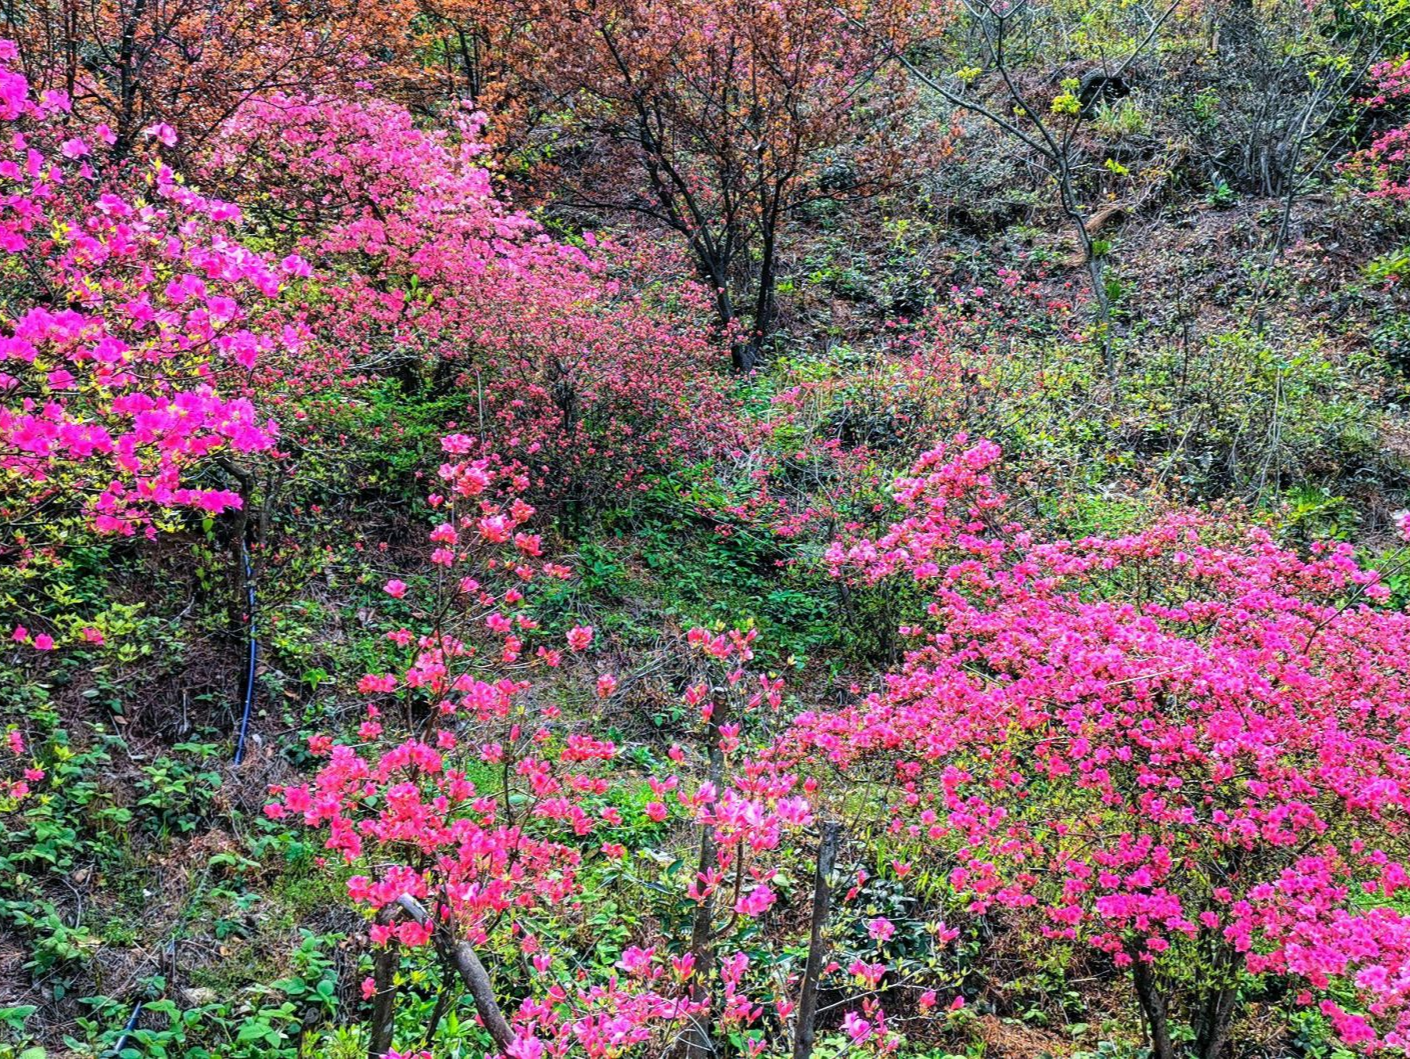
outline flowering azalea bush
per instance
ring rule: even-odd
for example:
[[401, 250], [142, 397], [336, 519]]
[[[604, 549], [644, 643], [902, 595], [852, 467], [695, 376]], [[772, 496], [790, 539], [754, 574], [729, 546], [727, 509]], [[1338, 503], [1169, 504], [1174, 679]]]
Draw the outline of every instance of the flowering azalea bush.
[[[1351, 159], [1349, 167], [1353, 172], [1364, 174], [1371, 180], [1371, 195], [1402, 202], [1410, 198], [1410, 173], [1405, 165], [1407, 148], [1410, 144], [1410, 127], [1394, 125], [1381, 131]], [[1410, 61], [1402, 58], [1377, 63], [1368, 71], [1375, 93], [1361, 100], [1362, 105], [1373, 111], [1387, 110], [1403, 102], [1410, 94]]]
[[[234, 205], [192, 194], [159, 160], [136, 183], [123, 184], [86, 161], [108, 133], [104, 127], [74, 130], [66, 120], [68, 101], [54, 92], [34, 99], [20, 73], [0, 68], [0, 118], [7, 124], [0, 178], [5, 183], [0, 228], [0, 264], [13, 306], [0, 344], [0, 469], [6, 477], [10, 519], [39, 507], [83, 510], [99, 531], [127, 534], [146, 528], [164, 511], [188, 509], [213, 516], [241, 504], [235, 491], [200, 481], [200, 472], [222, 453], [258, 453], [274, 446], [276, 431], [247, 398], [231, 396], [224, 383], [253, 371], [262, 356], [297, 343], [294, 333], [264, 318], [286, 271], [300, 266], [295, 258], [280, 267], [236, 242], [230, 227], [241, 215]], [[13, 47], [0, 43], [0, 63], [14, 59]]]
[[32, 792], [32, 786], [44, 780], [46, 773], [30, 755], [22, 732], [12, 728], [6, 735], [7, 754], [9, 767], [5, 771], [8, 777], [0, 781], [0, 810], [11, 811], [21, 804]]
[[897, 577], [921, 585], [930, 601], [903, 632], [910, 642], [904, 665], [880, 690], [852, 708], [804, 713], [791, 736], [802, 754], [823, 756], [835, 768], [888, 778], [897, 790], [883, 807], [896, 841], [947, 866], [950, 885], [975, 913], [1037, 913], [1045, 935], [1092, 945], [1129, 972], [1158, 1056], [1172, 1056], [1182, 1021], [1207, 1059], [1223, 1054], [1251, 982], [1282, 982], [1322, 1010], [1349, 1043], [1400, 1047], [1406, 1042], [1401, 916], [1392, 903], [1406, 885], [1405, 715], [1410, 707], [1410, 618], [1376, 606], [1388, 590], [1341, 545], [1318, 547], [1308, 559], [1279, 547], [1262, 531], [1225, 532], [1194, 515], [1175, 515], [1129, 537], [1046, 542], [1012, 522], [988, 475], [1000, 457], [996, 445], [961, 441], [925, 454], [895, 488], [901, 516], [884, 535], [840, 541], [829, 554], [837, 575], [860, 583]]
[[[779, 709], [783, 682], [747, 672], [755, 633], [690, 630], [685, 640], [697, 677], [683, 691], [683, 706], [698, 718], [696, 746], [673, 746], [668, 757], [681, 772], [646, 777], [652, 798], [640, 810], [653, 827], [676, 815], [700, 829], [697, 873], [678, 886], [692, 928], [672, 956], [664, 946], [630, 946], [605, 981], [572, 971], [577, 956], [555, 944], [563, 919], [582, 915], [583, 875], [632, 856], [617, 836], [626, 829], [618, 791], [636, 780], [621, 768], [619, 744], [596, 735], [588, 720], [567, 716], [525, 671], [532, 664], [546, 674], [569, 663], [559, 647], [527, 646], [539, 629], [529, 612], [536, 581], [569, 577], [568, 570], [544, 559], [541, 539], [523, 528], [535, 511], [521, 499], [501, 500], [526, 485], [480, 459], [462, 459], [465, 440], [451, 435], [442, 442], [449, 458], [439, 471], [447, 493], [430, 499], [446, 520], [432, 532], [432, 563], [441, 570], [425, 612], [433, 624], [418, 635], [398, 628], [387, 639], [414, 652], [403, 673], [369, 673], [359, 684], [369, 703], [358, 746], [316, 735], [309, 748], [323, 763], [310, 784], [281, 786], [265, 811], [272, 820], [292, 815], [328, 833], [324, 847], [371, 871], [348, 881], [349, 896], [374, 917], [370, 938], [375, 945], [453, 951], [489, 1035], [509, 1056], [618, 1055], [635, 1044], [659, 1047], [664, 1035], [704, 1025], [703, 1033], [747, 1031], [762, 1013], [751, 996], [750, 957], [730, 946], [738, 931], [774, 907], [775, 852], [784, 833], [812, 823], [797, 777], [744, 756], [756, 714]], [[515, 954], [535, 975], [512, 981], [525, 996], [506, 1018], [493, 991], [479, 992], [478, 951]], [[564, 638], [570, 656], [591, 652], [595, 630], [576, 625]], [[389, 739], [384, 720], [401, 730], [392, 701], [418, 735]], [[603, 672], [594, 680], [597, 698], [611, 699], [617, 678]], [[383, 589], [395, 601], [411, 600], [409, 585], [395, 577]], [[373, 978], [364, 986], [367, 997], [386, 996], [395, 986]], [[685, 778], [693, 760], [699, 779]]]
[[250, 189], [255, 209], [287, 247], [337, 279], [305, 307], [302, 322], [326, 335], [352, 378], [373, 370], [399, 378], [407, 389], [461, 387], [480, 454], [523, 467], [537, 496], [579, 514], [584, 505], [640, 490], [649, 471], [713, 451], [731, 438], [728, 410], [713, 363], [702, 292], [687, 284], [673, 290], [678, 308], [648, 297], [607, 269], [606, 260], [622, 253], [586, 232], [576, 243], [557, 239], [498, 195], [480, 137], [484, 115], [465, 112], [449, 132], [425, 132], [404, 108], [385, 101], [275, 95], [247, 106], [227, 127], [205, 166], [207, 177], [229, 187]]

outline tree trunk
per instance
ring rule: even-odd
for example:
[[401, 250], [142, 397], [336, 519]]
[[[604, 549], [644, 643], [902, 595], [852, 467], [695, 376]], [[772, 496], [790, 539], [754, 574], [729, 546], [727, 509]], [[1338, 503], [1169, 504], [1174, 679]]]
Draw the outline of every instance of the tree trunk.
[[[473, 999], [478, 1014], [500, 1051], [506, 1053], [514, 1043], [515, 1035], [496, 1000], [491, 979], [474, 948], [467, 939], [456, 941], [447, 936], [440, 925], [436, 923], [434, 939], [437, 949], [450, 965], [455, 967]], [[426, 910], [410, 895], [404, 894], [396, 902], [420, 923], [427, 923], [430, 917]]]
[[1200, 1059], [1221, 1059], [1228, 1044], [1232, 1022], [1238, 998], [1238, 976], [1243, 964], [1243, 954], [1229, 952], [1225, 947], [1221, 958], [1217, 954], [1215, 966], [1219, 976], [1202, 998], [1202, 1008], [1196, 1029], [1196, 1048]]
[[117, 57], [118, 107], [116, 138], [112, 149], [114, 160], [122, 160], [130, 154], [135, 144], [137, 133], [137, 97], [140, 85], [137, 73], [137, 35], [146, 12], [148, 0], [135, 0], [132, 9], [122, 24]]
[[[374, 955], [373, 980], [376, 990], [373, 999], [369, 1036], [368, 1059], [381, 1059], [391, 1050], [394, 1040], [395, 1001], [396, 997], [395, 974], [399, 961], [397, 943], [393, 941]], [[389, 906], [377, 915], [380, 922], [385, 922], [390, 917], [386, 915], [393, 906]]]
[[[715, 906], [713, 890], [699, 902], [693, 919], [690, 951], [695, 960], [690, 995], [692, 1002], [704, 1005], [704, 1009], [681, 1034], [679, 1054], [683, 1059], [710, 1059], [715, 1054], [712, 1041], [714, 1008], [710, 979], [714, 969], [715, 944], [713, 920]], [[724, 755], [720, 748], [720, 726], [729, 722], [725, 703], [718, 702], [706, 729], [710, 766], [708, 779], [716, 791], [720, 791], [724, 778]], [[717, 846], [712, 825], [702, 824], [698, 864], [698, 879], [715, 869], [718, 863]]]
[[253, 579], [247, 567], [247, 548], [250, 524], [250, 516], [255, 490], [255, 475], [222, 455], [216, 461], [219, 466], [237, 480], [241, 505], [231, 514], [232, 526], [230, 537], [231, 564], [230, 587], [227, 606], [227, 613], [232, 635], [239, 635], [253, 619], [253, 614], [249, 613], [248, 588]]
[[1175, 1051], [1170, 1035], [1166, 999], [1160, 991], [1151, 965], [1134, 953], [1132, 972], [1137, 996], [1148, 1023], [1153, 1059], [1175, 1059]]
[[[713, 1019], [713, 1001], [709, 982], [714, 960], [713, 929], [714, 897], [712, 892], [701, 900], [696, 910], [693, 922], [690, 950], [696, 960], [689, 994], [693, 1003], [707, 1005], [683, 1032], [681, 1049], [682, 1059], [708, 1059], [713, 1053], [711, 1038]], [[702, 876], [713, 869], [716, 863], [716, 846], [711, 825], [705, 824], [702, 829], [698, 866], [698, 871]]]
[[1219, 989], [1210, 1000], [1205, 1031], [1198, 1043], [1201, 1059], [1221, 1059], [1228, 1042], [1237, 995], [1237, 988], [1232, 982]]
[[746, 339], [740, 339], [731, 344], [732, 369], [739, 374], [747, 374], [753, 370], [757, 359], [757, 347], [754, 341]]
[[841, 833], [841, 823], [836, 821], [826, 821], [822, 826], [814, 884], [809, 947], [804, 977], [801, 989], [793, 1054], [793, 1059], [810, 1059], [813, 1050], [818, 988], [825, 955], [823, 935], [830, 910], [830, 895], [829, 879], [834, 866]]
[[[774, 330], [776, 316], [777, 262], [777, 249], [774, 232], [770, 230], [765, 233], [761, 250], [761, 265], [758, 290], [756, 294], [754, 328], [757, 343], [761, 344], [767, 340]], [[778, 223], [775, 218], [769, 222], [771, 228]]]

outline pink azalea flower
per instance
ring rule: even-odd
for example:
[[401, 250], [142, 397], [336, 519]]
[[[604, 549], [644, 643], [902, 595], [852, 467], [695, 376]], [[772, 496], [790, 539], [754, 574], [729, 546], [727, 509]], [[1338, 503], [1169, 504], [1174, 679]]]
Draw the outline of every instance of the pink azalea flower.
[[162, 122], [152, 125], [144, 130], [145, 135], [156, 140], [163, 145], [169, 147], [174, 146], [177, 141], [177, 132], [169, 123]]
[[871, 920], [867, 923], [868, 934], [875, 940], [883, 943], [891, 939], [895, 933], [895, 926], [890, 920], [884, 917], [878, 917]]
[[871, 1023], [854, 1012], [847, 1012], [844, 1016], [842, 1026], [843, 1031], [850, 1037], [853, 1045], [860, 1045], [872, 1036], [873, 1028]]

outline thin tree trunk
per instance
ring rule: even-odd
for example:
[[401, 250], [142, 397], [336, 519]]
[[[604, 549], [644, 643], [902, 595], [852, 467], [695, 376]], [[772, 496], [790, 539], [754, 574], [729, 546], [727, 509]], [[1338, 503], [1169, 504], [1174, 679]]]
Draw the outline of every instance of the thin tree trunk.
[[1221, 1059], [1229, 1039], [1233, 1013], [1237, 996], [1237, 987], [1231, 983], [1221, 988], [1212, 1000], [1205, 1040], [1201, 1047], [1201, 1059]]
[[[691, 1000], [697, 1004], [706, 1004], [705, 1008], [685, 1030], [682, 1037], [682, 1054], [685, 1059], [708, 1059], [712, 1055], [711, 1034], [713, 1019], [713, 1000], [708, 979], [713, 971], [713, 929], [714, 897], [712, 892], [703, 898], [697, 907], [692, 926], [691, 949], [695, 962], [690, 993]], [[699, 875], [704, 875], [715, 867], [717, 855], [712, 826], [706, 823], [702, 829], [698, 866]]]
[[133, 148], [137, 133], [137, 108], [136, 103], [139, 87], [139, 82], [135, 68], [137, 55], [137, 34], [146, 11], [148, 0], [135, 0], [132, 10], [124, 21], [118, 48], [118, 90], [119, 104], [117, 137], [113, 145], [113, 155], [116, 160], [125, 159]]
[[766, 219], [766, 228], [761, 249], [761, 264], [758, 289], [756, 296], [752, 341], [755, 349], [759, 349], [770, 336], [774, 328], [776, 316], [777, 260], [776, 228], [778, 221], [776, 214]]
[[[399, 960], [399, 953], [396, 941], [391, 941], [374, 956], [373, 979], [376, 991], [373, 998], [368, 1055], [368, 1059], [380, 1059], [391, 1050], [394, 1040], [395, 1002], [396, 998], [395, 975]], [[378, 915], [379, 922], [387, 922], [392, 906], [387, 906]]]
[[253, 615], [248, 614], [248, 593], [244, 590], [251, 579], [247, 574], [245, 559], [256, 476], [225, 457], [219, 457], [216, 464], [236, 478], [239, 486], [237, 492], [241, 499], [241, 505], [232, 514], [233, 526], [230, 543], [231, 555], [231, 591], [228, 598], [227, 613], [232, 635], [237, 635], [246, 628]]
[[[713, 1036], [714, 1003], [710, 980], [714, 970], [715, 944], [713, 919], [715, 907], [713, 890], [702, 898], [694, 914], [690, 951], [695, 960], [690, 996], [691, 1000], [704, 1008], [682, 1034], [679, 1053], [683, 1059], [710, 1059], [714, 1055]], [[717, 792], [724, 782], [724, 755], [720, 747], [720, 726], [729, 722], [725, 703], [718, 702], [706, 729], [710, 765], [709, 781]], [[712, 824], [704, 823], [701, 829], [697, 879], [701, 879], [717, 868], [718, 852]]]
[[809, 950], [800, 995], [793, 1059], [810, 1059], [813, 1050], [818, 988], [825, 956], [823, 934], [830, 911], [830, 894], [829, 878], [833, 870], [841, 833], [841, 824], [837, 821], [827, 821], [822, 826], [814, 884]]
[[428, 1049], [434, 1045], [440, 1023], [449, 1007], [453, 994], [451, 982], [443, 981], [430, 1019], [427, 1025], [423, 1041], [423, 1046]]
[[731, 356], [733, 370], [739, 374], [748, 374], [755, 366], [757, 349], [754, 342], [748, 339], [739, 339], [731, 343]]
[[1175, 1052], [1169, 1029], [1167, 1004], [1157, 985], [1151, 965], [1133, 953], [1133, 978], [1139, 1002], [1148, 1022], [1153, 1059], [1175, 1059]]
[[1238, 998], [1238, 976], [1243, 964], [1243, 955], [1224, 950], [1223, 958], [1217, 958], [1218, 986], [1205, 996], [1196, 1036], [1196, 1045], [1200, 1059], [1221, 1059], [1229, 1041], [1232, 1021]]
[[[467, 940], [454, 940], [446, 936], [440, 926], [435, 926], [435, 942], [439, 953], [457, 970], [473, 1000], [478, 1014], [501, 1052], [507, 1052], [515, 1041], [515, 1035], [496, 1000], [491, 979], [474, 948]], [[420, 923], [427, 923], [430, 917], [426, 910], [411, 896], [404, 894], [396, 902]]]

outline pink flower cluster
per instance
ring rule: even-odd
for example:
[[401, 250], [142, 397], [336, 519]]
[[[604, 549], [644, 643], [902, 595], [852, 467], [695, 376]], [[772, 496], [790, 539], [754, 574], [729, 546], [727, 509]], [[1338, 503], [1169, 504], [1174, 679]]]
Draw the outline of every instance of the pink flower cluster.
[[231, 490], [195, 485], [191, 472], [216, 453], [261, 453], [274, 445], [275, 429], [245, 397], [231, 397], [226, 382], [249, 372], [263, 355], [298, 347], [297, 330], [273, 321], [271, 313], [286, 271], [236, 242], [231, 229], [241, 218], [237, 207], [192, 193], [162, 164], [140, 178], [136, 173], [99, 174], [89, 165], [87, 139], [112, 137], [103, 127], [72, 134], [66, 100], [51, 93], [35, 100], [22, 75], [9, 68], [14, 46], [0, 41], [0, 227], [0, 271], [16, 307], [0, 331], [0, 468], [27, 484], [35, 504], [54, 494], [82, 497], [98, 530], [131, 535], [161, 509], [186, 508], [213, 515], [241, 504]]
[[[248, 103], [224, 128], [207, 172], [212, 180], [255, 187], [277, 207], [270, 226], [287, 231], [288, 246], [322, 273], [339, 277], [318, 304], [305, 307], [303, 320], [338, 349], [354, 379], [367, 370], [399, 370], [461, 381], [476, 410], [479, 452], [523, 469], [536, 496], [578, 506], [603, 495], [646, 488], [646, 472], [727, 443], [734, 431], [716, 371], [723, 355], [703, 324], [707, 296], [689, 284], [672, 291], [686, 311], [644, 300], [606, 270], [599, 243], [590, 233], [577, 245], [552, 238], [531, 218], [497, 196], [478, 138], [484, 115], [462, 114], [453, 136], [421, 129], [406, 109], [382, 100], [274, 95]], [[278, 219], [289, 213], [309, 220], [293, 229]]]
[[[1375, 135], [1369, 144], [1354, 155], [1347, 167], [1350, 171], [1363, 173], [1370, 178], [1372, 196], [1403, 202], [1410, 201], [1410, 168], [1406, 165], [1410, 142], [1410, 127], [1395, 125]], [[1376, 110], [1393, 107], [1410, 97], [1410, 60], [1398, 59], [1377, 63], [1369, 70], [1369, 77], [1375, 87], [1374, 94], [1360, 101], [1369, 109]]]
[[988, 475], [1000, 456], [996, 445], [961, 441], [925, 454], [894, 491], [902, 515], [884, 534], [841, 541], [828, 554], [836, 574], [859, 587], [898, 577], [926, 589], [926, 607], [902, 633], [912, 642], [903, 666], [882, 689], [851, 708], [802, 714], [789, 737], [799, 761], [821, 754], [836, 768], [890, 779], [899, 793], [885, 809], [896, 841], [949, 862], [950, 882], [976, 912], [999, 908], [1040, 909], [1051, 936], [1088, 942], [1126, 966], [1216, 959], [1251, 974], [1295, 978], [1320, 991], [1339, 981], [1361, 995], [1363, 1009], [1350, 1013], [1330, 994], [1324, 1002], [1349, 1040], [1399, 1047], [1410, 1042], [1403, 940], [1410, 928], [1399, 912], [1364, 904], [1391, 901], [1410, 879], [1401, 856], [1410, 813], [1410, 617], [1378, 606], [1388, 593], [1375, 572], [1358, 566], [1348, 545], [1317, 545], [1307, 558], [1280, 546], [1261, 530], [1232, 530], [1191, 514], [1176, 514], [1127, 537], [1044, 542], [1010, 522]]

